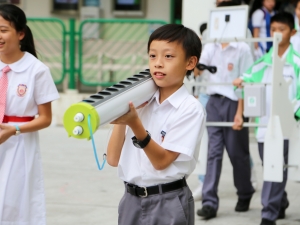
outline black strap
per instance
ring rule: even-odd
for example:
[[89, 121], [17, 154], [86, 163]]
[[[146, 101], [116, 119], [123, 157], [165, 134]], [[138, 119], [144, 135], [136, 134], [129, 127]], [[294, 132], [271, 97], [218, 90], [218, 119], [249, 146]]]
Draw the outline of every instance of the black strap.
[[158, 194], [160, 193], [159, 188], [160, 185], [163, 193], [164, 193], [176, 190], [184, 187], [187, 186], [186, 179], [184, 178], [180, 180], [179, 180], [169, 183], [158, 185], [147, 187], [140, 187], [130, 183], [124, 182], [126, 186], [126, 191], [131, 194], [140, 197], [146, 197], [150, 195]]

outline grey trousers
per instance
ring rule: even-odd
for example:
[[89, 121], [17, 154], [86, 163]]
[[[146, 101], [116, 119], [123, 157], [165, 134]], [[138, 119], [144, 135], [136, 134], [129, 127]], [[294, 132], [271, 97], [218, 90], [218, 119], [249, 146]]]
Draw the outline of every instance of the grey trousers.
[[143, 198], [132, 195], [126, 191], [126, 186], [125, 188], [125, 192], [119, 204], [118, 211], [119, 215], [118, 220], [118, 225], [194, 225], [194, 200], [191, 192], [188, 186], [174, 191], [149, 196], [144, 198]]
[[[285, 169], [283, 175], [283, 182], [270, 182], [264, 181], [261, 196], [261, 201], [263, 206], [262, 213], [262, 218], [269, 219], [267, 220], [275, 221], [277, 218], [279, 214], [280, 209], [282, 208], [286, 208], [289, 203], [288, 204], [287, 194], [285, 191], [286, 184], [287, 180], [287, 169]], [[284, 161], [286, 165], [288, 162], [288, 152], [289, 144], [288, 140], [284, 140]], [[258, 143], [258, 147], [261, 160], [263, 161], [263, 157], [264, 145], [263, 143]]]
[[[217, 211], [219, 206], [218, 189], [219, 181], [222, 167], [222, 163], [224, 148], [225, 147], [233, 167], [233, 171], [234, 185], [237, 190], [238, 199], [247, 199], [251, 198], [254, 192], [251, 182], [250, 156], [249, 151], [249, 135], [248, 128], [244, 128], [238, 132], [229, 127], [208, 127], [209, 144], [208, 148], [207, 171], [204, 182], [202, 192], [202, 205], [209, 205]], [[211, 95], [206, 107], [207, 115], [207, 121], [216, 122], [233, 122], [236, 113], [238, 102], [224, 97], [219, 97]]]

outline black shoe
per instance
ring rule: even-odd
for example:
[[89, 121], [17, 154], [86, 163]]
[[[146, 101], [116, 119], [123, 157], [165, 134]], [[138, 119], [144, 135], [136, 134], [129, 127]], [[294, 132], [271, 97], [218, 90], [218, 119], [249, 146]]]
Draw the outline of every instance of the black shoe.
[[249, 206], [250, 204], [251, 198], [247, 199], [238, 199], [238, 201], [236, 205], [235, 210], [237, 212], [245, 212], [249, 210]]
[[261, 225], [276, 225], [275, 221], [273, 221], [266, 219], [262, 218], [262, 220], [260, 224]]
[[216, 217], [216, 210], [212, 207], [208, 205], [204, 205], [202, 208], [202, 209], [197, 210], [197, 215], [203, 217], [203, 219], [207, 220], [212, 218]]
[[289, 202], [286, 203], [288, 204], [284, 207], [281, 207], [280, 212], [279, 210], [279, 214], [277, 218], [278, 219], [284, 219], [285, 217], [285, 212], [286, 210], [289, 206]]

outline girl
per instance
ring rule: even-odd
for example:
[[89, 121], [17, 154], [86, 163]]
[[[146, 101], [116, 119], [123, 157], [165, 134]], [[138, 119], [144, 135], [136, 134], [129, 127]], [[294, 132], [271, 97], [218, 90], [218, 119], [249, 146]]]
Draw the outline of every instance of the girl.
[[[250, 16], [253, 28], [253, 37], [255, 38], [259, 38], [271, 37], [270, 34], [270, 21], [271, 17], [275, 14], [274, 9], [274, 8], [276, 4], [275, 0], [260, 0], [254, 2], [252, 10], [250, 14]], [[272, 46], [272, 42], [261, 42], [257, 43], [254, 43], [255, 51], [255, 59], [259, 58], [264, 54], [269, 51], [269, 50]]]
[[43, 180], [39, 147], [38, 130], [42, 129], [50, 125], [52, 116], [51, 109], [51, 101], [58, 99], [59, 95], [53, 81], [48, 67], [36, 58], [36, 54], [32, 34], [29, 28], [26, 24], [26, 17], [23, 11], [15, 5], [5, 4], [0, 6], [0, 99], [0, 224], [5, 225], [45, 225], [45, 206]]
[[297, 32], [294, 36], [292, 36], [290, 41], [292, 44], [294, 49], [299, 53], [300, 53], [300, 0], [296, 0], [295, 5], [296, 6], [295, 9], [295, 28]]

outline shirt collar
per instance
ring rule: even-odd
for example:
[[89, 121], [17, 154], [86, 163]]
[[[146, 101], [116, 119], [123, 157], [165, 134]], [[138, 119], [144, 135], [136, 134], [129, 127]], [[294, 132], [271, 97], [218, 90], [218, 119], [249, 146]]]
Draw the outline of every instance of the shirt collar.
[[[179, 89], [166, 99], [162, 104], [166, 103], [164, 102], [169, 102], [174, 108], [178, 108], [181, 104], [186, 98], [189, 94], [189, 93], [186, 88], [185, 85], [182, 85]], [[150, 104], [155, 98], [158, 105], [160, 105], [159, 101], [159, 97], [160, 93], [159, 88], [155, 93], [151, 99], [150, 99], [148, 104]]]
[[[290, 45], [284, 53], [281, 58], [285, 58], [286, 59], [285, 62], [289, 64], [293, 64], [293, 56], [294, 50], [292, 44], [290, 44]], [[262, 58], [262, 61], [267, 64], [270, 64], [271, 66], [273, 59], [273, 46], [268, 53]]]
[[236, 42], [230, 42], [228, 46], [226, 48], [222, 49], [222, 47], [221, 43], [216, 43], [217, 47], [218, 46], [223, 50], [227, 49], [229, 46], [235, 48], [239, 47], [238, 46], [238, 43]]
[[24, 56], [19, 60], [18, 61], [11, 64], [6, 64], [1, 61], [0, 62], [0, 70], [3, 70], [4, 67], [8, 65], [12, 71], [17, 72], [22, 72], [29, 68], [35, 61], [36, 58], [34, 56], [27, 52], [25, 52]]

